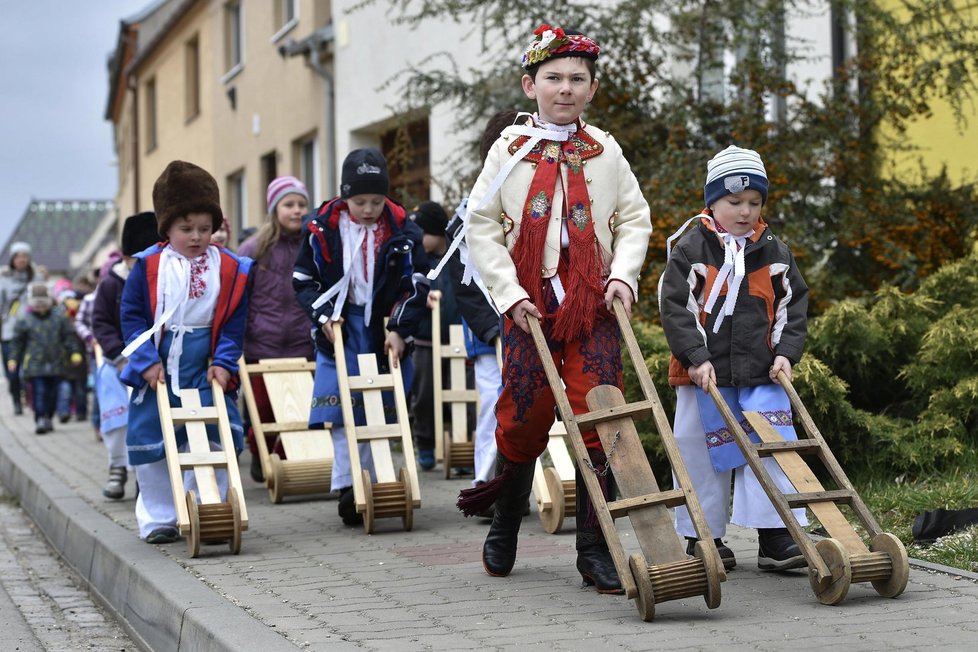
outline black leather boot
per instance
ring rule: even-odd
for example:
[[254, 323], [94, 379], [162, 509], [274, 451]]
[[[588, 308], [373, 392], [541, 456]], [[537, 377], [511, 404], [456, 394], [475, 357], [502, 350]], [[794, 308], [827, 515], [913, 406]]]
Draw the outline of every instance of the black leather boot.
[[497, 476], [509, 475], [495, 501], [493, 519], [484, 544], [482, 558], [485, 571], [492, 577], [505, 577], [510, 573], [515, 563], [520, 525], [523, 517], [523, 511], [529, 497], [535, 466], [535, 462], [517, 463], [510, 462], [501, 455], [497, 455]]
[[[582, 475], [582, 471], [578, 468], [576, 472], [577, 501], [576, 518], [577, 537], [576, 546], [578, 553], [576, 565], [585, 585], [594, 586], [599, 593], [610, 594], [620, 594], [624, 593], [618, 574], [599, 523]], [[614, 495], [613, 477], [609, 474], [598, 477], [606, 502]], [[589, 449], [593, 466], [600, 472], [605, 468], [606, 460], [603, 453]], [[592, 469], [585, 469], [583, 473], [593, 473]]]

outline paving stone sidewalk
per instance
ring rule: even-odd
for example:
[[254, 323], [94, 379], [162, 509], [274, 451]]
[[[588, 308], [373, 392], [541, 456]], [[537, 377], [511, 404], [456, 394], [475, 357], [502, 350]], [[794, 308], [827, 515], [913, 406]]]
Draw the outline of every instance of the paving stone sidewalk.
[[[319, 650], [485, 650], [519, 648], [526, 650], [688, 650], [925, 649], [970, 649], [978, 635], [978, 583], [968, 576], [912, 567], [908, 590], [897, 599], [881, 599], [868, 584], [853, 585], [841, 606], [821, 606], [812, 594], [805, 572], [765, 573], [757, 571], [755, 533], [732, 526], [725, 538], [740, 562], [722, 586], [722, 604], [710, 611], [700, 597], [657, 604], [655, 622], [642, 622], [633, 603], [621, 596], [604, 596], [582, 586], [575, 568], [573, 520], [565, 521], [564, 534], [546, 534], [535, 512], [524, 521], [517, 564], [510, 578], [489, 578], [481, 568], [480, 553], [487, 522], [462, 518], [453, 507], [456, 496], [469, 480], [444, 480], [441, 469], [421, 474], [422, 508], [414, 513], [414, 530], [404, 533], [398, 519], [379, 520], [375, 535], [341, 525], [333, 498], [288, 499], [281, 505], [272, 505], [264, 488], [243, 477], [250, 521], [239, 556], [230, 555], [226, 545], [204, 546], [198, 559], [189, 559], [184, 541], [155, 547], [137, 540], [133, 512], [132, 479], [122, 502], [107, 501], [100, 492], [106, 473], [106, 454], [87, 423], [60, 424], [52, 434], [36, 436], [29, 416], [14, 417], [4, 394], [0, 401], [0, 476], [65, 557], [150, 649]], [[626, 521], [618, 524], [627, 551], [638, 549]]]

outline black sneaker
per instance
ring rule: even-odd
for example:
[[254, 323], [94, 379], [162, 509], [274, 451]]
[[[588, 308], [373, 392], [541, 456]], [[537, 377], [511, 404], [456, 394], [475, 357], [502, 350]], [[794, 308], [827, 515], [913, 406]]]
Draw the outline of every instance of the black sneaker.
[[[715, 538], [714, 542], [725, 570], [732, 570], [736, 565], [736, 561], [735, 556], [732, 550], [724, 544], [720, 538]], [[699, 539], [686, 536], [687, 542], [686, 554], [694, 557], [695, 545]]]
[[786, 570], [807, 567], [807, 562], [799, 547], [794, 541], [786, 528], [758, 528], [758, 541], [759, 545], [757, 565], [760, 570]]
[[250, 478], [257, 483], [264, 483], [265, 479], [263, 474], [263, 470], [260, 457], [257, 453], [251, 456], [250, 473]]
[[180, 536], [179, 532], [175, 527], [169, 526], [165, 526], [153, 530], [146, 538], [146, 542], [152, 544], [163, 544], [172, 543], [178, 540]]
[[338, 513], [345, 525], [352, 526], [358, 526], [363, 524], [363, 515], [356, 512], [355, 497], [352, 487], [347, 487], [340, 490], [340, 496], [338, 502]]

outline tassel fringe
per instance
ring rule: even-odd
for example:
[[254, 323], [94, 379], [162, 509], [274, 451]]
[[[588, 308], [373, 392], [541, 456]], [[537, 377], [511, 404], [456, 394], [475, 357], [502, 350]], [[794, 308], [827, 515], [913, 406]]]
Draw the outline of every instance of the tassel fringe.
[[456, 505], [465, 517], [470, 517], [484, 512], [493, 505], [505, 486], [513, 477], [515, 465], [506, 461], [501, 471], [495, 478], [476, 487], [461, 490]]

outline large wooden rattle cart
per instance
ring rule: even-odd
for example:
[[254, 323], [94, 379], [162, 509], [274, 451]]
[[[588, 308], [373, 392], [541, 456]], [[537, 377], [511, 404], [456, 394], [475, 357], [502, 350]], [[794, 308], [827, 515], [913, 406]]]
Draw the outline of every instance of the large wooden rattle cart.
[[[468, 420], [469, 405], [479, 406], [479, 394], [476, 388], [468, 386], [466, 370], [468, 356], [462, 324], [450, 324], [449, 329], [449, 343], [445, 346], [441, 342], [440, 296], [432, 293], [432, 370], [434, 394], [434, 430], [436, 441], [436, 457], [443, 461], [445, 479], [451, 478], [453, 469], [458, 470], [466, 469], [474, 473], [474, 459], [475, 443], [474, 424]], [[444, 405], [450, 406], [451, 427], [446, 429], [444, 423]], [[449, 367], [449, 384], [446, 390], [443, 375], [443, 360], [447, 360]]]
[[[648, 622], [654, 618], [656, 603], [702, 595], [710, 609], [719, 607], [721, 596], [720, 585], [726, 578], [722, 564], [673, 435], [621, 302], [616, 299], [614, 309], [630, 359], [635, 367], [645, 399], [628, 404], [617, 387], [604, 385], [593, 388], [586, 397], [590, 412], [574, 415], [538, 321], [530, 316], [528, 324], [576, 458], [627, 598], [635, 599], [641, 617]], [[660, 490], [639, 438], [633, 419], [650, 415], [654, 418], [679, 489]], [[605, 500], [580, 431], [594, 427], [597, 432], [622, 497], [609, 503]], [[686, 555], [684, 542], [675, 531], [669, 508], [687, 505], [698, 540], [692, 560]], [[624, 515], [629, 518], [641, 550], [627, 558], [613, 520]]]
[[[181, 407], [170, 407], [168, 389], [163, 382], [159, 384], [156, 392], [163, 435], [164, 447], [179, 530], [187, 539], [189, 556], [193, 558], [198, 556], [201, 542], [228, 542], [232, 554], [239, 554], [241, 543], [241, 533], [248, 528], [248, 519], [223, 388], [215, 379], [211, 384], [214, 406], [202, 406], [198, 389], [181, 389], [179, 393]], [[207, 424], [218, 428], [222, 450], [212, 451], [206, 431]], [[200, 503], [193, 490], [185, 490], [183, 475], [184, 470], [193, 470], [200, 497]], [[225, 469], [228, 477], [227, 500], [222, 500], [216, 476], [217, 469]], [[180, 426], [186, 427], [188, 447], [187, 452], [180, 452], [177, 447], [175, 429]]]
[[[330, 424], [325, 424], [324, 429], [309, 429], [308, 422], [313, 392], [314, 374], [316, 363], [302, 358], [261, 359], [256, 363], [246, 364], [242, 358], [239, 365], [243, 392], [252, 425], [266, 484], [272, 503], [278, 504], [287, 496], [326, 493], [330, 491], [333, 454]], [[259, 379], [263, 383], [274, 417], [273, 422], [263, 422], [258, 409], [255, 384]], [[285, 459], [276, 452], [269, 450], [265, 435], [276, 435]]]
[[[777, 377], [788, 396], [796, 418], [800, 420], [807, 437], [794, 441], [785, 441], [762, 414], [755, 412], [743, 412], [744, 416], [759, 438], [760, 444], [751, 440], [715, 386], [711, 384], [709, 391], [737, 444], [807, 561], [811, 588], [821, 604], [833, 605], [842, 602], [853, 582], [871, 582], [878, 595], [894, 598], [905, 590], [909, 574], [909, 564], [905, 547], [897, 537], [882, 530], [857, 493], [829, 448], [787, 376], [782, 371]], [[790, 512], [794, 507], [808, 507], [830, 536], [814, 544]], [[761, 457], [773, 457], [796, 490], [793, 494], [782, 493], [761, 461]], [[818, 457], [839, 489], [826, 490], [801, 455], [813, 455]], [[848, 505], [861, 523], [871, 541], [868, 547], [839, 508], [840, 504]]]
[[[356, 511], [364, 515], [364, 528], [368, 534], [373, 533], [377, 519], [400, 517], [406, 532], [413, 528], [413, 509], [421, 507], [421, 496], [412, 438], [409, 424], [404, 387], [400, 369], [395, 367], [396, 358], [392, 352], [388, 354], [388, 372], [381, 374], [378, 370], [376, 354], [371, 353], [358, 355], [359, 376], [349, 376], [343, 345], [341, 322], [333, 323], [335, 355], [346, 438], [349, 450]], [[360, 443], [369, 443], [377, 482], [373, 484], [370, 472], [362, 467], [358, 447]], [[362, 396], [362, 403], [366, 416], [366, 425], [355, 425], [353, 399], [353, 391]], [[395, 473], [390, 443], [400, 441], [405, 464]], [[383, 396], [386, 391], [392, 393], [396, 421], [387, 423]]]

